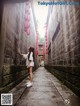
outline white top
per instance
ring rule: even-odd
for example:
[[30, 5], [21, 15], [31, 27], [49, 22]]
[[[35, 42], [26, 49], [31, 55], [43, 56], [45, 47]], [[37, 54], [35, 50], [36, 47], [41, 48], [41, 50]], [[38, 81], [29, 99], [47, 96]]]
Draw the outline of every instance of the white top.
[[[29, 52], [26, 54], [22, 54], [23, 58], [27, 59], [26, 60], [26, 66], [28, 67], [32, 66], [33, 68], [34, 64], [33, 57], [33, 52], [30, 53], [30, 56], [28, 61], [28, 56]], [[29, 61], [30, 59], [31, 61], [32, 62]]]

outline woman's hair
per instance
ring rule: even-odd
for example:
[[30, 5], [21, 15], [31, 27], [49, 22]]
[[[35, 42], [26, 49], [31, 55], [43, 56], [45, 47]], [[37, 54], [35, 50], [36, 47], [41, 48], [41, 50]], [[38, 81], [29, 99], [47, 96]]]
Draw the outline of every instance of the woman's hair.
[[33, 61], [34, 59], [34, 48], [32, 47], [29, 48], [28, 60], [29, 60], [31, 52], [33, 52]]

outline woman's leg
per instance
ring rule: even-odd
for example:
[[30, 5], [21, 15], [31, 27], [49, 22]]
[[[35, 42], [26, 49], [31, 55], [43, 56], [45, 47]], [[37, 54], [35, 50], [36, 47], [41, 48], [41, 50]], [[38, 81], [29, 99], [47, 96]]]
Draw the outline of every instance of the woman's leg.
[[30, 80], [27, 84], [27, 87], [31, 87], [32, 85], [32, 67], [27, 68], [29, 69], [29, 76]]
[[[30, 74], [29, 68], [27, 68], [27, 72], [29, 72]], [[30, 78], [27, 79], [30, 80]]]
[[29, 68], [30, 78], [31, 83], [32, 81], [32, 67]]

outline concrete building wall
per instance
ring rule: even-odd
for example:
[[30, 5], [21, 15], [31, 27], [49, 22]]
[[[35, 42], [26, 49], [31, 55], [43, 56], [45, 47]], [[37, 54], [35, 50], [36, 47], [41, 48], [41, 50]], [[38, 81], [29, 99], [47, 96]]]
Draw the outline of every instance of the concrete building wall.
[[22, 41], [23, 40], [22, 38], [20, 42], [19, 40], [22, 35], [23, 37], [22, 33], [22, 29], [23, 30], [21, 26], [21, 23], [23, 25], [22, 21], [21, 17], [22, 19], [21, 13], [22, 13], [21, 9], [21, 5], [17, 4], [5, 4], [4, 9], [6, 9], [6, 11], [4, 12], [8, 13], [4, 16], [6, 16], [7, 23], [6, 24], [6, 36], [5, 45], [4, 52], [5, 56], [4, 60], [4, 64], [11, 64], [9, 65], [14, 64], [16, 65], [20, 63], [18, 63], [18, 57], [19, 59], [17, 51], [20, 45], [19, 45]]
[[[0, 3], [0, 88], [2, 84], [2, 71], [3, 63], [4, 53], [3, 55], [4, 51], [5, 39], [4, 40], [5, 36], [1, 34], [2, 19], [3, 13], [3, 7], [4, 9], [3, 3]], [[4, 29], [5, 29], [5, 28], [4, 27]]]
[[25, 10], [25, 5], [27, 4], [23, 3], [6, 3], [5, 5], [4, 3], [3, 13], [2, 22], [1, 31], [1, 35], [5, 37], [3, 37], [4, 42], [3, 47], [3, 61], [1, 77], [2, 78], [0, 92], [6, 92], [16, 85], [17, 84], [28, 75], [28, 71], [26, 70], [25, 61], [18, 53], [18, 49], [20, 49], [21, 53], [27, 53], [28, 48], [31, 44], [35, 49], [35, 27], [34, 22], [35, 24], [31, 8], [30, 6], [30, 33], [29, 37], [24, 31], [24, 26]]
[[[62, 6], [53, 6], [53, 10], [49, 21], [49, 28], [50, 28], [48, 32], [49, 40], [49, 45], [51, 44], [51, 46], [49, 46], [49, 50], [48, 58], [51, 58], [51, 61], [48, 61], [48, 65], [51, 64], [52, 68], [51, 72], [55, 75], [67, 85], [76, 93], [79, 95], [80, 95], [80, 64], [80, 27], [80, 6], [76, 6], [74, 5], [72, 6], [68, 5], [64, 5]], [[58, 70], [53, 70], [53, 68], [57, 69]], [[51, 48], [51, 52], [50, 50]]]
[[[54, 48], [52, 49], [53, 59], [53, 63], [56, 59], [57, 62], [57, 59], [63, 62], [62, 63], [61, 65], [67, 64], [69, 65], [73, 65], [77, 64], [78, 66], [79, 62], [80, 61], [76, 61], [76, 59], [78, 60], [77, 56], [78, 58], [79, 56], [79, 39], [80, 41], [79, 36], [79, 19], [80, 21], [79, 16], [79, 6], [72, 6], [66, 5], [68, 6], [54, 6], [53, 9], [52, 15], [51, 15], [49, 23], [49, 29], [48, 33], [49, 37], [49, 46], [51, 42], [52, 45], [54, 45], [50, 47]], [[75, 51], [74, 49], [78, 49], [77, 52], [78, 52], [77, 54], [73, 54], [74, 50]], [[63, 60], [61, 60], [59, 59], [57, 58], [61, 56], [63, 57]], [[53, 52], [59, 53], [57, 54], [54, 53], [53, 55]], [[76, 43], [74, 45], [74, 42], [78, 42]], [[75, 46], [74, 48], [72, 47]], [[60, 49], [63, 48], [62, 50]], [[56, 35], [55, 33], [56, 31]], [[62, 53], [60, 53], [61, 51]], [[63, 53], [63, 55], [61, 54]], [[78, 63], [75, 63], [76, 62]]]

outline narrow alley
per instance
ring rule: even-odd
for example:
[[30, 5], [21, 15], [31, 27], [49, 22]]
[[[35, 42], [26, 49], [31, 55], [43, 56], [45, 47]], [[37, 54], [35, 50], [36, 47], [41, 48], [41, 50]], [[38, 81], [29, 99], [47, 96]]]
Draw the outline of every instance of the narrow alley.
[[80, 104], [80, 98], [76, 96], [73, 92], [64, 85], [55, 77], [50, 73], [43, 67], [38, 68], [34, 73], [33, 76], [33, 86], [31, 88], [27, 88], [26, 85], [27, 79], [26, 79], [23, 81], [16, 87], [9, 92], [12, 92], [14, 95], [14, 106], [79, 106]]
[[0, 105], [19, 106], [74, 106], [80, 106], [80, 0], [3, 0], [0, 4]]

